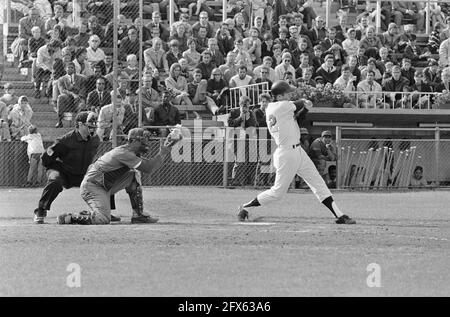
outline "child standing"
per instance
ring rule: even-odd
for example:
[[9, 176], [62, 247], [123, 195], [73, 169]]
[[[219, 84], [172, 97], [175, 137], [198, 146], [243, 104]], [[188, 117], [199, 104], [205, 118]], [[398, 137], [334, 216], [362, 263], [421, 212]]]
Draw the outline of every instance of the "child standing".
[[[30, 187], [34, 185], [40, 185], [43, 180], [43, 173], [44, 169], [41, 163], [41, 156], [45, 151], [41, 135], [37, 130], [35, 126], [32, 125], [28, 127], [29, 134], [21, 137], [21, 141], [28, 143], [27, 152], [29, 159], [30, 166], [28, 173], [26, 187]], [[36, 174], [37, 172], [37, 179], [33, 184], [33, 180]]]

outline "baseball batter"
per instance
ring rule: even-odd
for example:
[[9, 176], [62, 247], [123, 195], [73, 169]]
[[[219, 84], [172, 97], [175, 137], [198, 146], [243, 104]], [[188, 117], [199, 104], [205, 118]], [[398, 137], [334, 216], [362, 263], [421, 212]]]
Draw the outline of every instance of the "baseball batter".
[[274, 185], [268, 190], [261, 193], [253, 200], [239, 207], [238, 220], [243, 221], [249, 218], [249, 214], [248, 210], [263, 205], [279, 200], [286, 193], [293, 178], [296, 174], [303, 178], [316, 196], [333, 214], [337, 218], [336, 223], [341, 224], [355, 224], [355, 221], [340, 211], [333, 199], [330, 191], [311, 160], [300, 144], [300, 129], [296, 120], [308, 111], [306, 103], [302, 102], [300, 103], [289, 101], [291, 94], [294, 90], [286, 81], [280, 80], [274, 83], [271, 89], [274, 101], [269, 104], [266, 110], [266, 120], [269, 131], [277, 146], [273, 156], [274, 165], [276, 172]]

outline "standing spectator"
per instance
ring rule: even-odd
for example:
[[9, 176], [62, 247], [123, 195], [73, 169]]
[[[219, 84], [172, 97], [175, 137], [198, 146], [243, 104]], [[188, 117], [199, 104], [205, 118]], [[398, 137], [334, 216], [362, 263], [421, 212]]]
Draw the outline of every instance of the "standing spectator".
[[207, 40], [208, 49], [211, 53], [212, 62], [216, 64], [218, 66], [224, 64], [225, 60], [224, 57], [220, 51], [218, 47], [218, 44], [216, 39], [215, 38], [211, 38]]
[[99, 77], [96, 81], [96, 89], [92, 91], [88, 94], [86, 105], [87, 109], [98, 114], [100, 110], [102, 107], [111, 103], [111, 99], [110, 92], [105, 90], [106, 83], [106, 79], [103, 77]]
[[442, 42], [450, 37], [450, 16], [447, 16], [445, 20], [445, 24], [444, 25], [445, 27], [440, 34], [440, 41]]
[[28, 128], [31, 124], [31, 119], [33, 115], [33, 111], [26, 96], [21, 96], [18, 100], [18, 104], [14, 105], [8, 116], [8, 120], [12, 123], [10, 123], [11, 139], [14, 140], [20, 140], [21, 137], [28, 134]]
[[173, 95], [173, 99], [174, 103], [178, 105], [182, 103], [182, 102], [187, 105], [192, 105], [192, 102], [189, 97], [188, 90], [188, 84], [186, 78], [183, 76], [181, 76], [181, 67], [179, 63], [174, 63], [170, 69], [169, 77], [165, 81], [165, 85], [167, 89]]
[[44, 93], [46, 89], [51, 76], [53, 65], [56, 58], [61, 58], [61, 49], [60, 51], [61, 42], [56, 40], [52, 40], [47, 44], [38, 49], [37, 54], [36, 64], [35, 83], [35, 91], [34, 98], [41, 98], [41, 83], [44, 91]]
[[298, 12], [300, 12], [303, 16], [303, 18], [308, 28], [311, 28], [312, 24], [312, 22], [317, 16], [313, 8], [313, 0], [299, 0], [298, 3]]
[[20, 140], [27, 143], [27, 153], [30, 164], [27, 177], [26, 187], [38, 186], [43, 182], [44, 168], [41, 162], [41, 156], [45, 151], [41, 135], [35, 126], [31, 125], [28, 128], [28, 134], [21, 137]]
[[337, 153], [335, 148], [332, 144], [332, 133], [329, 131], [323, 131], [320, 138], [318, 138], [311, 143], [309, 155], [311, 159], [315, 165], [319, 173], [324, 178], [327, 172], [326, 169], [326, 161], [335, 161], [337, 158]]
[[[113, 130], [113, 117], [116, 116], [115, 125], [116, 123], [117, 134], [123, 134], [123, 124], [125, 112], [125, 106], [124, 108], [125, 99], [120, 93], [116, 93], [116, 103], [112, 102], [111, 104], [106, 105], [101, 108], [98, 117], [98, 123], [97, 134], [101, 140], [105, 141], [110, 140]], [[114, 91], [111, 91], [111, 100], [113, 100]]]
[[72, 61], [66, 64], [66, 75], [65, 75], [58, 79], [58, 87], [60, 94], [57, 99], [58, 118], [58, 122], [56, 125], [57, 128], [63, 128], [62, 120], [65, 112], [79, 113], [77, 112], [81, 109], [83, 104], [86, 97], [85, 77], [82, 76], [75, 73], [75, 65]]
[[2, 141], [6, 141], [10, 142], [11, 141], [11, 137], [9, 129], [9, 124], [8, 120], [9, 110], [7, 106], [4, 102], [0, 101], [0, 142]]

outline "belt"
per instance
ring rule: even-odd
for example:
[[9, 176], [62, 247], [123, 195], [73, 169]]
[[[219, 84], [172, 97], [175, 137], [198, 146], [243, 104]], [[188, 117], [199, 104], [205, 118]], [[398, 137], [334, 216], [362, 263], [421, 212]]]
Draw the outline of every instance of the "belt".
[[294, 149], [301, 145], [301, 143], [297, 143], [299, 144], [292, 145], [293, 150]]

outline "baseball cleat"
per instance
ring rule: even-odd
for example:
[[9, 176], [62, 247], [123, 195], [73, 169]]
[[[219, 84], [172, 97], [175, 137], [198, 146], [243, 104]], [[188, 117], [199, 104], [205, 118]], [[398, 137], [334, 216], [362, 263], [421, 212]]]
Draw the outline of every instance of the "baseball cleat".
[[132, 224], [147, 223], [154, 223], [158, 222], [159, 219], [158, 218], [154, 218], [148, 215], [141, 215], [137, 216], [138, 215], [131, 217], [131, 222]]
[[356, 221], [351, 218], [350, 217], [346, 215], [343, 215], [337, 219], [336, 222], [338, 224], [356, 224]]
[[47, 216], [47, 211], [45, 210], [39, 209], [41, 208], [36, 208], [34, 211], [34, 223], [37, 224], [44, 224], [45, 217]]
[[115, 216], [111, 214], [110, 217], [110, 221], [113, 222], [120, 222], [121, 220], [122, 219], [118, 216]]
[[248, 211], [246, 211], [242, 205], [239, 207], [238, 220], [239, 221], [244, 221], [249, 219], [249, 215]]

